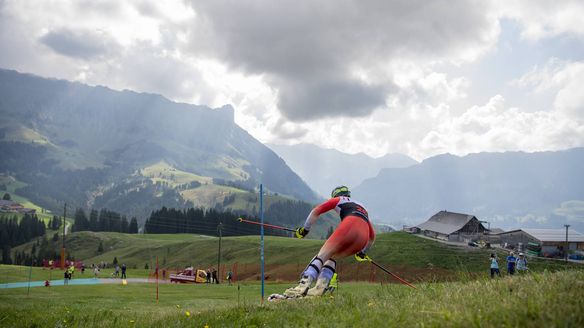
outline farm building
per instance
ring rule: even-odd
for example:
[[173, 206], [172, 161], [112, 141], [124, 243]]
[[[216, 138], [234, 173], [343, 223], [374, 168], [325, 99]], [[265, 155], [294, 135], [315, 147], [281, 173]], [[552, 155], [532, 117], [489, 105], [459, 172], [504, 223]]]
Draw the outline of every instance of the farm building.
[[[529, 243], [539, 245], [541, 248], [541, 255], [550, 256], [560, 255], [563, 251], [566, 245], [566, 229], [519, 229], [498, 234], [501, 244], [506, 244], [521, 249], [528, 246]], [[569, 250], [584, 250], [584, 235], [574, 230], [568, 230], [568, 238]]]
[[0, 200], [0, 212], [20, 213], [29, 214], [35, 214], [36, 210], [34, 209], [25, 208], [20, 204], [16, 202], [8, 200]]
[[444, 211], [440, 211], [431, 217], [425, 222], [415, 227], [416, 231], [430, 237], [452, 241], [463, 242], [467, 242], [471, 240], [476, 239], [484, 234], [487, 230], [475, 216], [471, 215]]

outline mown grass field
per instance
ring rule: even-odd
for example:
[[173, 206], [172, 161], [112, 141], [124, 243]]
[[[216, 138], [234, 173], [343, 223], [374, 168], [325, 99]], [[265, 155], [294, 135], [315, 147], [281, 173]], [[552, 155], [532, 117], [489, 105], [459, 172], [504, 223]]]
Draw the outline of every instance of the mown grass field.
[[[75, 232], [66, 239], [67, 249], [77, 260], [83, 260], [87, 267], [93, 263], [112, 263], [114, 258], [128, 266], [129, 270], [144, 270], [146, 264], [152, 270], [158, 257], [159, 267], [171, 270], [180, 269], [190, 265], [203, 269], [212, 266], [217, 266], [219, 239], [214, 237], [184, 234], [126, 234], [107, 232]], [[494, 250], [449, 246], [438, 242], [421, 238], [402, 232], [379, 234], [369, 254], [375, 261], [390, 268], [408, 280], [417, 281], [433, 281], [456, 280], [465, 275], [488, 275], [490, 263], [489, 256]], [[318, 251], [324, 241], [269, 236], [265, 238], [266, 274], [274, 280], [290, 281], [295, 279], [308, 262]], [[259, 236], [246, 236], [244, 237], [223, 237], [221, 244], [221, 263], [224, 270], [219, 273], [223, 276], [227, 267], [232, 268], [236, 265], [242, 279], [255, 280], [259, 271]], [[366, 264], [358, 264], [352, 257], [339, 261], [339, 271], [349, 280], [381, 281], [383, 274]], [[556, 271], [579, 266], [576, 264], [567, 264], [562, 261], [529, 258], [529, 267], [533, 272]], [[507, 254], [497, 250], [500, 259], [499, 263], [502, 273], [505, 267], [504, 259]], [[15, 248], [15, 251], [23, 251], [30, 252], [33, 242]], [[61, 240], [54, 242], [50, 240], [50, 245], [60, 250]], [[101, 242], [105, 251], [99, 254], [98, 249]]]
[[[260, 285], [254, 282], [238, 285], [159, 285], [159, 302], [156, 302], [156, 288], [155, 284], [104, 285], [31, 288], [29, 296], [26, 288], [0, 290], [0, 326], [5, 327], [270, 327], [526, 327], [584, 327], [584, 273], [580, 270], [534, 273], [528, 275], [491, 279], [486, 278], [466, 281], [418, 284], [416, 290], [397, 284], [341, 283], [334, 297], [275, 302], [260, 303]], [[266, 294], [281, 292], [290, 285], [267, 283]]]

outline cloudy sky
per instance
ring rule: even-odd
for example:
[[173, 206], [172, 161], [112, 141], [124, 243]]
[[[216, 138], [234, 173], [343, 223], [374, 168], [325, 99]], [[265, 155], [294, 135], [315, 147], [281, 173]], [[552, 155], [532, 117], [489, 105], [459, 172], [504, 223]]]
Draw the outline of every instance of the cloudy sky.
[[161, 94], [172, 100], [218, 107], [230, 103], [236, 110], [236, 122], [261, 141], [281, 144], [310, 143], [351, 153], [364, 152], [375, 157], [390, 153], [403, 153], [419, 160], [445, 152], [461, 155], [474, 152], [516, 150], [533, 151], [562, 149], [584, 145], [584, 23], [584, 1], [429, 1], [423, 0], [381, 1], [271, 1], [267, 0], [229, 1], [70, 0], [66, 1], [0, 0], [0, 67], [44, 76], [74, 80], [89, 84]]

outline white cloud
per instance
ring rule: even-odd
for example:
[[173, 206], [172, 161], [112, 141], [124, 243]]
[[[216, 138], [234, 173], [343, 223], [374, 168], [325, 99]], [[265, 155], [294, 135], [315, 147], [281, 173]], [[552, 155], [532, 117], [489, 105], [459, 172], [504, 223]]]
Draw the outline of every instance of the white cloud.
[[534, 88], [534, 92], [543, 93], [541, 92], [552, 91], [555, 95], [553, 105], [558, 112], [574, 119], [584, 119], [584, 94], [581, 90], [581, 86], [584, 85], [584, 61], [580, 62], [574, 62], [562, 61], [555, 58], [550, 60], [541, 68], [535, 67], [529, 72], [518, 79], [511, 82], [511, 84], [524, 88]]
[[584, 37], [584, 24], [582, 24], [582, 14], [584, 11], [584, 2], [577, 0], [547, 1], [548, 0], [520, 0], [518, 1], [500, 1], [498, 6], [499, 15], [516, 20], [522, 25], [522, 30], [521, 35], [526, 39], [532, 41], [536, 41], [540, 39], [554, 37], [566, 34], [574, 35], [580, 38]]
[[565, 217], [571, 222], [584, 223], [584, 201], [578, 200], [570, 200], [572, 201], [563, 202], [560, 207], [554, 210], [553, 213], [559, 216]]
[[384, 105], [385, 96], [397, 93], [392, 76], [399, 73], [394, 62], [407, 57], [412, 66], [428, 67], [437, 62], [473, 61], [495, 43], [500, 28], [495, 17], [484, 15], [487, 5], [482, 2], [450, 1], [411, 1], [399, 3], [382, 1], [361, 2], [349, 1], [300, 2], [296, 1], [277, 2], [257, 0], [243, 3], [236, 1], [191, 1], [198, 16], [194, 24], [191, 51], [203, 52], [226, 62], [234, 69], [253, 74], [265, 74], [267, 82], [278, 90], [278, 108], [285, 117], [298, 122], [340, 116], [356, 117], [368, 115]]
[[[550, 150], [584, 145], [583, 102], [584, 60], [553, 59], [517, 78], [508, 86], [549, 98], [549, 106], [535, 111], [528, 103], [508, 105], [505, 92], [489, 94], [487, 98], [469, 98], [477, 84], [464, 69], [485, 64], [481, 60], [497, 50], [501, 17], [519, 22], [523, 37], [531, 42], [565, 36], [581, 41], [584, 27], [576, 18], [584, 16], [581, 2], [527, 2], [443, 1], [371, 2], [349, 1], [216, 1], [208, 2], [175, 0], [162, 3], [144, 0], [128, 1], [60, 1], [0, 0], [0, 66], [52, 77], [80, 80], [89, 84], [102, 84], [113, 88], [160, 93], [174, 100], [218, 107], [228, 103], [234, 105], [236, 122], [262, 142], [288, 143], [307, 142], [352, 153], [364, 152], [377, 157], [389, 152], [401, 152], [419, 159], [446, 152], [462, 155], [472, 152], [516, 150]], [[493, 66], [493, 74], [507, 67]]]

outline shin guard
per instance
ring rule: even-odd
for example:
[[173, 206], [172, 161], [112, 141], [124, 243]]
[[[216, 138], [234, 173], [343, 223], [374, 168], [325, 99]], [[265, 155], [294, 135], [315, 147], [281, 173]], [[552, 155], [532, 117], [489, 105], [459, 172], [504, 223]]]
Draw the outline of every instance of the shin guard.
[[316, 255], [311, 261], [304, 271], [303, 270], [302, 276], [307, 276], [312, 278], [312, 280], [316, 280], [320, 272], [323, 265], [323, 261], [319, 258]]
[[332, 259], [329, 259], [329, 260], [325, 262], [323, 267], [318, 278], [320, 279], [323, 278], [327, 280], [328, 281], [330, 281], [333, 275], [336, 271], [336, 261]]

